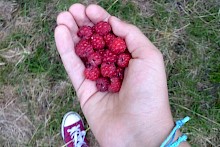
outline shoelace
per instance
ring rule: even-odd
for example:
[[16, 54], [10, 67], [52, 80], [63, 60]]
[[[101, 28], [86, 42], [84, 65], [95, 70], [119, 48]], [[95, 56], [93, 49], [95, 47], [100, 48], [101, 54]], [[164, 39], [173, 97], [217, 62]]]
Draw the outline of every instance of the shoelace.
[[82, 147], [82, 145], [86, 145], [86, 143], [84, 141], [86, 133], [85, 131], [81, 131], [80, 129], [80, 125], [79, 125], [72, 127], [72, 128], [67, 130], [68, 133], [70, 133], [70, 135], [74, 142], [74, 147]]

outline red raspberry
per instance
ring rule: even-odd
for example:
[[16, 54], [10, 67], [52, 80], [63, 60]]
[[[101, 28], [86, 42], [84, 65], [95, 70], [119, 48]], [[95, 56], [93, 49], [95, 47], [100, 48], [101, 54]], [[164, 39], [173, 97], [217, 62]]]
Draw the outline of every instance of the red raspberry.
[[108, 50], [106, 50], [103, 55], [103, 62], [108, 62], [113, 63], [117, 62], [117, 55], [116, 55], [110, 51]]
[[112, 52], [116, 54], [123, 53], [126, 49], [126, 44], [124, 40], [122, 38], [118, 37], [116, 38], [109, 44], [109, 48]]
[[103, 37], [98, 34], [93, 34], [91, 38], [91, 43], [94, 49], [103, 49], [105, 45], [105, 43]]
[[78, 56], [84, 58], [82, 57], [87, 57], [93, 53], [94, 51], [92, 45], [88, 42], [90, 41], [85, 40], [81, 40], [77, 43], [79, 44], [76, 44], [75, 51]]
[[96, 66], [100, 65], [102, 62], [102, 57], [100, 53], [99, 52], [95, 52], [93, 53], [88, 57], [88, 61], [91, 65], [95, 67]]
[[122, 84], [121, 80], [117, 77], [114, 77], [110, 79], [111, 83], [108, 88], [108, 91], [111, 92], [116, 93], [114, 92], [119, 92]]
[[123, 68], [128, 66], [129, 62], [129, 61], [131, 58], [130, 54], [126, 53], [123, 53], [118, 56], [117, 65]]
[[98, 50], [98, 51], [103, 58], [104, 52], [105, 54], [105, 49], [102, 49]]
[[105, 42], [108, 47], [109, 45], [116, 37], [114, 34], [110, 33], [108, 34], [103, 37]]
[[84, 72], [86, 79], [88, 79], [94, 81], [98, 79], [100, 75], [100, 71], [98, 67], [90, 67], [86, 68]]
[[95, 30], [95, 26], [93, 26], [92, 29], [93, 35], [96, 31]]
[[126, 69], [118, 67], [116, 70], [116, 77], [120, 78], [119, 79], [123, 80], [124, 76], [124, 70]]
[[92, 35], [93, 34], [92, 29], [90, 26], [84, 26], [80, 27], [80, 28], [77, 34], [80, 38], [86, 39], [90, 39], [90, 38]]
[[94, 27], [95, 30], [97, 34], [98, 32], [98, 34], [104, 36], [102, 35], [106, 35], [111, 31], [111, 27], [109, 23], [107, 22], [101, 21], [97, 23]]
[[116, 66], [112, 63], [102, 63], [101, 66], [101, 73], [103, 77], [111, 77], [115, 75], [116, 73]]
[[110, 82], [108, 78], [106, 78], [100, 77], [102, 78], [98, 78], [96, 82], [96, 86], [99, 91], [104, 92], [108, 90], [108, 86], [110, 85]]

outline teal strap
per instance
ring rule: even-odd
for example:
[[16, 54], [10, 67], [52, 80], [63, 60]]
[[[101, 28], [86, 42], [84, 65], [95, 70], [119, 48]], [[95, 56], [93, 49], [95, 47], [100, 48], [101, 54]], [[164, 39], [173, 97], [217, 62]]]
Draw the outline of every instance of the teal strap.
[[179, 137], [177, 141], [173, 142], [175, 135], [177, 130], [181, 128], [186, 122], [190, 120], [190, 117], [186, 116], [188, 117], [185, 117], [184, 119], [176, 121], [176, 125], [173, 129], [169, 135], [161, 145], [160, 147], [177, 147], [180, 143], [185, 141], [187, 140], [187, 136], [185, 135], [181, 135], [183, 136]]
[[174, 142], [174, 143], [169, 146], [170, 147], [178, 147], [181, 142], [185, 142], [187, 140], [187, 136], [185, 134], [183, 135], [182, 136], [178, 138], [178, 140]]

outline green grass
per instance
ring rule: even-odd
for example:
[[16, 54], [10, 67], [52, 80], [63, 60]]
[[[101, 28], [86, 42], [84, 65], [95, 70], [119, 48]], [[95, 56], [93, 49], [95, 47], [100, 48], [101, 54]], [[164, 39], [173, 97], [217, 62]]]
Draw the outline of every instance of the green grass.
[[[189, 142], [194, 146], [216, 146], [220, 144], [220, 129], [220, 99], [220, 24], [219, 3], [213, 0], [208, 2], [196, 0], [188, 1], [185, 5], [181, 2], [165, 0], [151, 1], [151, 10], [153, 15], [143, 15], [144, 11], [140, 10], [137, 4], [130, 1], [100, 0], [97, 3], [107, 9], [111, 14], [138, 26], [162, 52], [164, 55], [168, 79], [169, 94], [173, 115], [176, 119], [181, 118], [187, 115], [193, 119], [182, 129], [189, 135]], [[33, 25], [31, 30], [25, 30], [25, 28], [13, 30], [6, 39], [0, 42], [1, 47], [0, 54], [3, 53], [3, 49], [8, 49], [12, 48], [11, 43], [14, 43], [12, 47], [19, 47], [20, 44], [25, 48], [30, 48], [30, 54], [24, 54], [24, 59], [18, 64], [12, 63], [0, 56], [0, 62], [8, 63], [0, 68], [0, 85], [17, 85], [18, 104], [22, 104], [21, 108], [27, 115], [32, 123], [35, 127], [32, 131], [32, 135], [30, 141], [25, 145], [32, 146], [40, 145], [43, 146], [58, 146], [63, 144], [60, 135], [60, 125], [63, 115], [68, 111], [73, 110], [82, 114], [75, 92], [68, 79], [56, 49], [54, 41], [53, 32], [56, 25], [56, 16], [60, 11], [67, 10], [72, 3], [80, 1], [74, 0], [53, 1], [35, 0], [31, 1], [25, 0], [17, 0], [20, 7], [17, 17], [28, 17], [33, 18]], [[38, 99], [42, 93], [44, 97], [39, 101]], [[65, 83], [63, 87], [61, 83]]]

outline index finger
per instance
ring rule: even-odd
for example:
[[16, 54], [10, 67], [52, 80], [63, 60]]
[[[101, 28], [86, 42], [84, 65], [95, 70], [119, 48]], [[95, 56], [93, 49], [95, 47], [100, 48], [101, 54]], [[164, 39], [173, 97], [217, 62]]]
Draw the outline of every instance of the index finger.
[[107, 21], [108, 23], [108, 20], [110, 17], [111, 16], [106, 10], [99, 6], [94, 4], [89, 5], [86, 9], [86, 14], [89, 19], [95, 24], [100, 21]]

